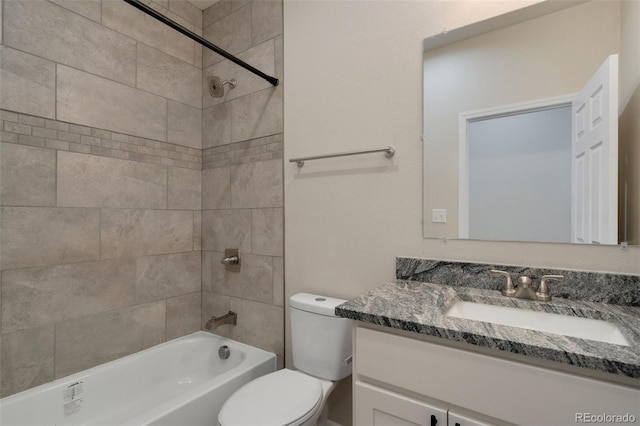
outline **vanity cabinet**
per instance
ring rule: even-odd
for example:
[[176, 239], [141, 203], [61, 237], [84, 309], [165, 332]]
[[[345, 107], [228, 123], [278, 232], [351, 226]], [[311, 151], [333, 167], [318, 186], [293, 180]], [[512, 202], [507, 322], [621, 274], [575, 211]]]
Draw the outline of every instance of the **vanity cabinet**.
[[640, 420], [640, 387], [621, 385], [559, 371], [547, 369], [521, 362], [504, 359], [419, 339], [384, 331], [380, 328], [371, 328], [364, 323], [356, 322], [354, 326], [354, 425], [428, 425], [475, 426], [496, 424], [541, 425], [576, 425], [580, 415], [631, 415]]
[[356, 412], [355, 413], [356, 425], [387, 426], [470, 426], [489, 426], [489, 424], [427, 403], [407, 396], [361, 382], [356, 382], [354, 388]]
[[490, 424], [468, 416], [457, 413], [455, 411], [449, 410], [448, 413], [448, 425], [453, 426], [490, 426]]

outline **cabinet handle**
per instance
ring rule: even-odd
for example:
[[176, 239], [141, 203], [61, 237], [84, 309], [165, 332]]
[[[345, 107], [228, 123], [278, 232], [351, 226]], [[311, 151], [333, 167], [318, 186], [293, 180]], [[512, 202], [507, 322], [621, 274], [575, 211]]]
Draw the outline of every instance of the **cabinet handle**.
[[437, 423], [437, 419], [435, 415], [431, 415], [431, 426], [436, 426]]

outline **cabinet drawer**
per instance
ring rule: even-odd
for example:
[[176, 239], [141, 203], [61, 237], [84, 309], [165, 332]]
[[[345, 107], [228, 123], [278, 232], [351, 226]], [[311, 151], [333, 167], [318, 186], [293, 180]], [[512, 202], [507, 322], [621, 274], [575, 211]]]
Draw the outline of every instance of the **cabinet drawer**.
[[357, 381], [354, 387], [354, 400], [355, 404], [354, 421], [354, 426], [447, 426], [447, 411], [408, 397]]
[[356, 326], [355, 337], [355, 352], [354, 379], [365, 381], [367, 377], [451, 404], [509, 422], [525, 425], [574, 425], [579, 413], [596, 413], [614, 415], [632, 414], [640, 420], [640, 390], [587, 378], [474, 353]]

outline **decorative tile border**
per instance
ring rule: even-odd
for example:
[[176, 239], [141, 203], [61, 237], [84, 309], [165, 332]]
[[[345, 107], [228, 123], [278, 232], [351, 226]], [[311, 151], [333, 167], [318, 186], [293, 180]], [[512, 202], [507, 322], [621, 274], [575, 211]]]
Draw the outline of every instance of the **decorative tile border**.
[[0, 109], [0, 142], [19, 144], [95, 155], [199, 170], [202, 170], [202, 150], [109, 131], [40, 117], [22, 114]]
[[504, 270], [510, 273], [514, 282], [519, 276], [526, 275], [533, 279], [536, 287], [543, 275], [556, 274], [565, 275], [565, 282], [550, 282], [550, 288], [552, 296], [575, 300], [606, 303], [633, 306], [640, 306], [640, 276], [538, 268], [518, 266], [457, 262], [414, 258], [396, 257], [396, 279], [425, 282], [461, 287], [470, 287], [484, 289], [499, 290], [504, 278], [491, 277], [490, 269]]
[[251, 162], [265, 161], [273, 159], [283, 158], [283, 133], [277, 134], [245, 141], [204, 149], [203, 152], [203, 169], [211, 169]]

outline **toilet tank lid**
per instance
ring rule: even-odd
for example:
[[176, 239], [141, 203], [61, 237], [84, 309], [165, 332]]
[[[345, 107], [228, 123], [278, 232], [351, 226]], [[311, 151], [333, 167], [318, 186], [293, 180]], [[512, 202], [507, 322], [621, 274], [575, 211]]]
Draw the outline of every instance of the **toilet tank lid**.
[[320, 295], [305, 293], [299, 293], [290, 297], [290, 307], [305, 311], [319, 314], [327, 316], [335, 316], [335, 307], [347, 301], [347, 300], [329, 297]]

